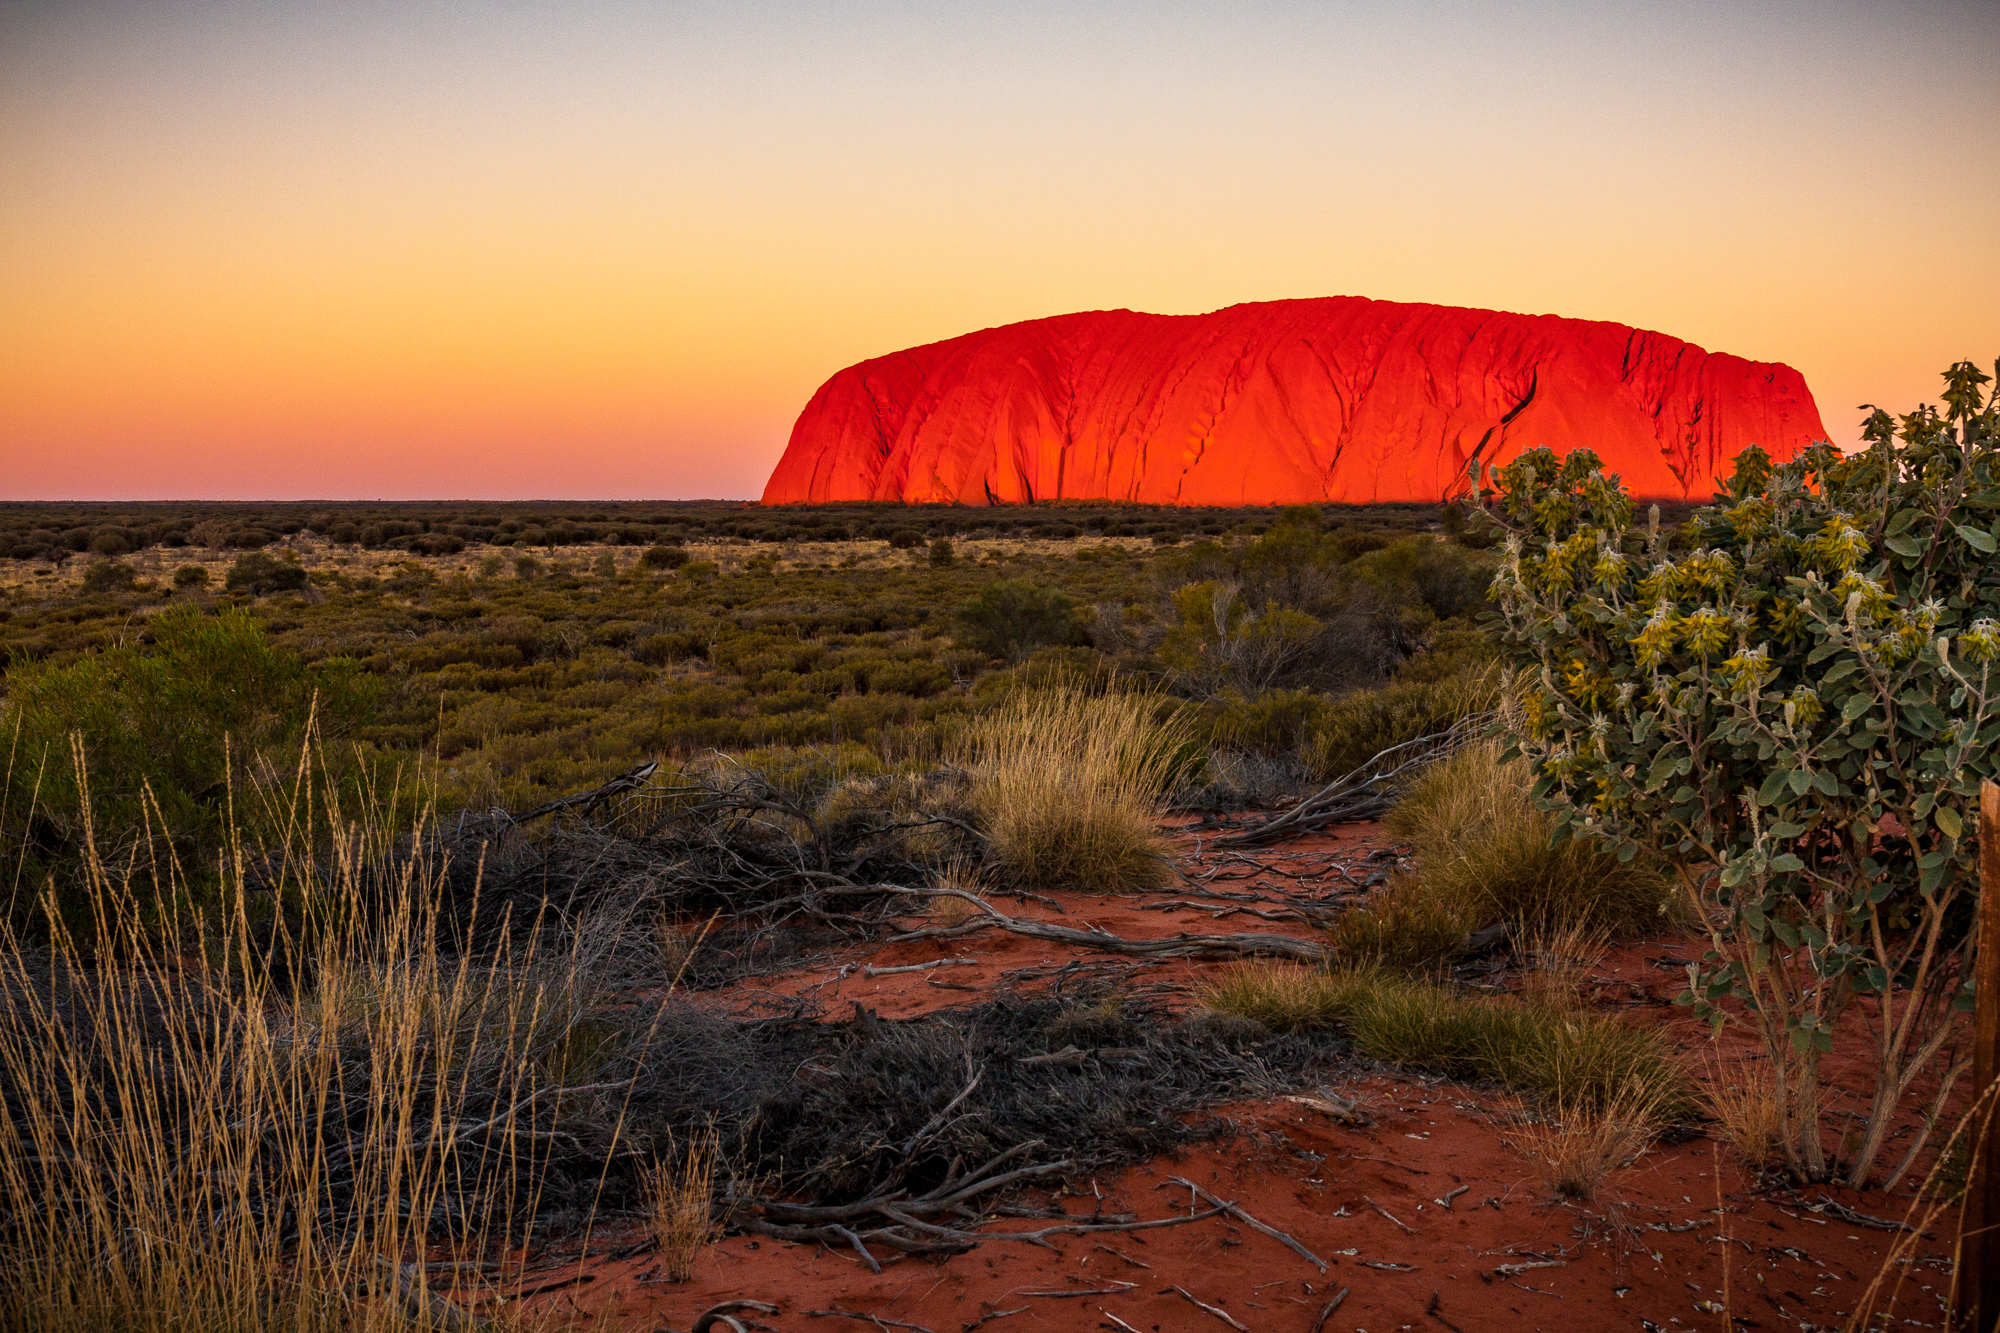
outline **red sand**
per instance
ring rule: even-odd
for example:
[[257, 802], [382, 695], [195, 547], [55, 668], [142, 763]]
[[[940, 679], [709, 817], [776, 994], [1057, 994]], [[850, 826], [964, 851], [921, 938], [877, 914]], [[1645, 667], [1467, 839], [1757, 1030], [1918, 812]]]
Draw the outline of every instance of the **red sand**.
[[[1352, 1129], [1291, 1101], [1260, 1099], [1223, 1108], [1237, 1136], [1029, 1200], [1080, 1213], [1128, 1211], [1149, 1219], [1189, 1210], [1190, 1191], [1166, 1180], [1179, 1174], [1295, 1238], [1329, 1265], [1324, 1271], [1275, 1240], [1222, 1218], [1137, 1233], [1058, 1237], [1047, 1246], [991, 1240], [969, 1253], [941, 1259], [883, 1255], [878, 1277], [852, 1253], [733, 1235], [709, 1249], [690, 1284], [665, 1284], [651, 1255], [546, 1271], [538, 1282], [581, 1273], [590, 1280], [530, 1302], [539, 1311], [626, 1330], [685, 1329], [702, 1309], [731, 1298], [777, 1303], [761, 1326], [783, 1330], [913, 1328], [962, 1333], [983, 1318], [996, 1333], [1033, 1329], [1225, 1330], [1229, 1325], [1176, 1292], [1176, 1286], [1258, 1333], [1310, 1330], [1336, 1292], [1348, 1293], [1324, 1327], [1334, 1330], [1722, 1329], [1724, 1300], [1737, 1328], [1840, 1328], [1882, 1263], [1891, 1234], [1809, 1211], [1829, 1198], [1875, 1216], [1901, 1218], [1909, 1196], [1826, 1188], [1760, 1193], [1727, 1147], [1707, 1139], [1652, 1148], [1589, 1204], [1556, 1201], [1508, 1139], [1514, 1108], [1506, 1095], [1423, 1077], [1380, 1075], [1341, 1090], [1360, 1097], [1376, 1124]], [[1130, 967], [1129, 961], [989, 931], [954, 940], [907, 943], [856, 954], [842, 965], [767, 979], [715, 998], [740, 1009], [814, 989], [830, 1014], [856, 1001], [890, 1018], [981, 1000], [980, 992], [930, 986], [932, 978], [984, 990], [1021, 967]], [[1617, 949], [1590, 973], [1584, 991], [1593, 1004], [1663, 1028], [1696, 1059], [1708, 1044], [1706, 1029], [1670, 1001], [1684, 984], [1676, 960], [1699, 956], [1698, 940], [1669, 936]], [[1176, 894], [1120, 900], [1059, 896], [1065, 915], [1027, 905], [1021, 914], [1098, 925], [1129, 938], [1255, 930], [1309, 936], [1308, 926], [1186, 909], [1147, 912], [1141, 904]], [[1937, 1328], [1952, 1236], [1946, 1227], [1917, 1248], [1893, 1327]], [[1866, 1056], [1859, 1030], [1843, 1033], [1830, 1060], [1829, 1126], [1865, 1108]], [[1181, 1005], [1212, 963], [1176, 962], [1130, 969], [1128, 981]], [[1359, 862], [1375, 846], [1372, 824], [1256, 854], [1267, 861], [1337, 852]], [[965, 957], [977, 965], [867, 979], [859, 968]], [[1758, 1057], [1743, 1034], [1729, 1033], [1712, 1052], [1725, 1060]], [[595, 1238], [598, 1254], [634, 1240], [637, 1232]]]
[[1469, 461], [1505, 462], [1529, 447], [1593, 448], [1639, 497], [1705, 500], [1740, 450], [1757, 443], [1782, 460], [1826, 434], [1810, 392], [1796, 369], [1746, 360], [1619, 324], [1451, 307], [1333, 297], [1241, 304], [1203, 315], [1161, 316], [1122, 310], [1078, 313], [1004, 326], [862, 362], [836, 373], [807, 404], [762, 496], [766, 504], [870, 499], [983, 504], [1062, 499], [1104, 499], [1188, 505], [1439, 500], [1465, 489]]

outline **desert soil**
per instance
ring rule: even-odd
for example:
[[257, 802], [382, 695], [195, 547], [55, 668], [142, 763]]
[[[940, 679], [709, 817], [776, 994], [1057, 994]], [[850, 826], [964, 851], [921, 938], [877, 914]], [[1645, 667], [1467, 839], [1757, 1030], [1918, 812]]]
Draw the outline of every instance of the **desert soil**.
[[[1761, 1185], [1715, 1137], [1656, 1143], [1587, 1204], [1556, 1199], [1511, 1139], [1519, 1103], [1500, 1089], [1381, 1070], [1337, 1090], [1360, 1099], [1374, 1124], [1355, 1128], [1281, 1096], [1223, 1107], [1234, 1133], [1178, 1154], [1018, 1200], [1084, 1214], [1128, 1212], [1149, 1220], [1191, 1211], [1190, 1181], [1294, 1239], [1319, 1262], [1228, 1216], [1153, 1230], [1012, 1244], [996, 1236], [970, 1252], [941, 1259], [883, 1254], [877, 1275], [854, 1252], [733, 1235], [709, 1248], [690, 1283], [666, 1283], [650, 1253], [627, 1254], [643, 1232], [594, 1235], [587, 1250], [543, 1257], [532, 1311], [616, 1330], [686, 1329], [703, 1309], [742, 1297], [780, 1307], [745, 1322], [764, 1329], [1026, 1333], [1036, 1329], [1338, 1331], [1843, 1328], [1882, 1267], [1895, 1233], [1853, 1218], [1902, 1219], [1910, 1193]], [[852, 950], [828, 965], [756, 979], [708, 999], [745, 1015], [787, 1010], [809, 992], [829, 1015], [859, 1003], [886, 1018], [906, 1018], [1091, 971], [1169, 1009], [1193, 1007], [1201, 980], [1227, 964], [1183, 961], [1144, 963], [987, 930], [962, 937]], [[1697, 1070], [1759, 1059], [1746, 1033], [1717, 1039], [1673, 1001], [1700, 941], [1668, 934], [1615, 949], [1588, 973], [1585, 999], [1631, 1023], [1662, 1028]], [[1362, 823], [1252, 854], [1267, 870], [1222, 861], [1183, 837], [1183, 868], [1196, 875], [1220, 869], [1216, 889], [1352, 895], [1348, 882], [1289, 878], [1341, 865], [1363, 883], [1391, 861], [1377, 826]], [[1170, 892], [1119, 900], [1057, 895], [1054, 904], [1022, 903], [1018, 912], [1134, 938], [1257, 931], [1312, 937], [1302, 920], [1269, 921]], [[1952, 1238], [1947, 1228], [1916, 1244], [1888, 1328], [1939, 1328]], [[1858, 1026], [1836, 1042], [1825, 1122], [1835, 1143], [1866, 1107], [1865, 1034]], [[871, 977], [864, 969], [967, 958], [971, 962]]]

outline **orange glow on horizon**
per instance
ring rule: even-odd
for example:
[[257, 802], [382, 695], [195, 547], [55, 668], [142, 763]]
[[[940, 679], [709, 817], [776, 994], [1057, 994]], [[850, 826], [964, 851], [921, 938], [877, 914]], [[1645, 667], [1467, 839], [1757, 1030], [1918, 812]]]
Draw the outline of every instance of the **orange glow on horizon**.
[[1934, 399], [1946, 361], [2000, 355], [2000, 106], [2000, 21], [1985, 7], [1918, 4], [1886, 18], [1858, 5], [1805, 31], [1776, 4], [1610, 19], [1578, 2], [1499, 17], [1476, 5], [1360, 6], [1337, 14], [1273, 5], [1210, 15], [1153, 6], [1085, 13], [1021, 1], [955, 15], [860, 9], [843, 17], [748, 4], [735, 11], [355, 6], [324, 10], [164, 2], [142, 10], [28, 8], [0, 16], [0, 498], [756, 497], [812, 390], [851, 362], [1000, 323], [1101, 307], [1190, 314], [1244, 301], [1344, 294], [1613, 320], [1803, 371], [1837, 443], [1853, 442], [1863, 400], [1900, 410]]

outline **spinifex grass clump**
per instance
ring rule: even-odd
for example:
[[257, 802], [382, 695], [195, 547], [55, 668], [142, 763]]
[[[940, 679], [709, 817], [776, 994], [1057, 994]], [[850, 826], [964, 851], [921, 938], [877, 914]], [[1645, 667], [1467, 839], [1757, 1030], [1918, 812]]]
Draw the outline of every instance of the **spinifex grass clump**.
[[1469, 930], [1506, 920], [1532, 933], [1581, 925], [1617, 934], [1656, 927], [1672, 895], [1668, 880], [1648, 857], [1621, 860], [1589, 839], [1569, 839], [1550, 845], [1555, 819], [1534, 807], [1530, 791], [1533, 781], [1525, 763], [1501, 760], [1497, 742], [1474, 744], [1414, 777], [1384, 822], [1390, 834], [1411, 843], [1425, 890], [1464, 912]]
[[1368, 969], [1337, 971], [1291, 964], [1247, 963], [1226, 970], [1201, 997], [1209, 1009], [1256, 1020], [1281, 1033], [1341, 1028], [1361, 1055], [1384, 1062], [1457, 1077], [1488, 1078], [1572, 1108], [1604, 1106], [1621, 1097], [1640, 1097], [1663, 1111], [1684, 1101], [1685, 1081], [1658, 1034], [1564, 1006], [1471, 996], [1444, 986]]
[[[1870, 447], [1849, 458], [1823, 443], [1778, 467], [1759, 449], [1745, 450], [1716, 505], [1699, 511], [1672, 545], [1656, 520], [1634, 532], [1632, 500], [1589, 452], [1528, 451], [1478, 494], [1509, 537], [1494, 589], [1505, 619], [1504, 646], [1524, 683], [1517, 746], [1536, 774], [1534, 793], [1564, 833], [1610, 844], [1627, 860], [1657, 852], [1682, 866], [1685, 891], [1713, 948], [1690, 976], [1689, 1002], [1718, 1025], [1739, 1018], [1756, 1028], [1777, 1081], [1785, 1163], [1799, 1178], [1867, 1183], [1906, 1092], [1938, 1063], [1935, 1097], [1888, 1185], [1909, 1171], [1971, 1055], [1953, 1057], [1953, 1013], [1971, 1002], [1972, 902], [1977, 889], [1971, 800], [2000, 763], [2000, 403], [1982, 392], [1990, 377], [1963, 362], [1947, 371], [1944, 404], [1895, 420], [1877, 410], [1863, 429]], [[1822, 1142], [1819, 1063], [1849, 1013], [1871, 1026], [1874, 1092], [1860, 1139], [1844, 1162]]]
[[[331, 832], [329, 856], [273, 848], [287, 872], [271, 895], [293, 907], [291, 926], [252, 920], [268, 907], [231, 871], [217, 911], [167, 935], [139, 907], [179, 895], [173, 883], [136, 885], [133, 866], [108, 867], [86, 848], [92, 914], [86, 935], [47, 905], [45, 935], [32, 939], [0, 920], [0, 1326], [45, 1333], [115, 1330], [360, 1330], [446, 1326], [449, 1302], [481, 1295], [424, 1261], [500, 1261], [526, 1242], [558, 1114], [566, 1131], [609, 1076], [553, 1073], [550, 1054], [567, 1050], [585, 982], [580, 956], [527, 928], [482, 956], [445, 953], [435, 910], [445, 866], [421, 849], [396, 856], [377, 829], [355, 825], [309, 799], [303, 786], [288, 794], [295, 832], [318, 823]], [[270, 859], [236, 843], [233, 865]]]
[[1073, 685], [1018, 693], [974, 726], [968, 766], [974, 775], [972, 801], [981, 818], [995, 872], [1002, 886], [1112, 893], [1152, 888], [1169, 882], [1172, 872], [1157, 824], [1163, 795], [1196, 759], [1182, 723], [1158, 721], [1159, 699], [1143, 693], [1093, 693]]

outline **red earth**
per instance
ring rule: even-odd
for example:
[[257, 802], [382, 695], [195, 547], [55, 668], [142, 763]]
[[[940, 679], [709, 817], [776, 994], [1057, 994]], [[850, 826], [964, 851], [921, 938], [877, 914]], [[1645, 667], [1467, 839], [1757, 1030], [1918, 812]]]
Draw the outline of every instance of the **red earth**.
[[[779, 1313], [741, 1316], [753, 1327], [784, 1330], [1108, 1330], [1304, 1333], [1314, 1330], [1687, 1330], [1844, 1328], [1884, 1266], [1912, 1193], [1764, 1186], [1715, 1138], [1655, 1144], [1587, 1203], [1556, 1199], [1512, 1140], [1519, 1104], [1505, 1092], [1385, 1069], [1339, 1090], [1358, 1099], [1374, 1124], [1355, 1128], [1281, 1097], [1224, 1106], [1234, 1136], [1019, 1200], [1080, 1216], [1123, 1211], [1154, 1220], [1191, 1211], [1190, 1181], [1296, 1240], [1314, 1259], [1226, 1216], [1159, 1229], [1010, 1243], [996, 1235], [968, 1253], [942, 1258], [883, 1255], [877, 1275], [852, 1252], [736, 1234], [708, 1248], [689, 1283], [668, 1284], [635, 1223], [538, 1259], [526, 1310], [585, 1327], [686, 1330], [700, 1311], [731, 1298], [771, 1302]], [[919, 1015], [1086, 967], [1169, 1006], [1193, 1007], [1200, 982], [1227, 963], [1140, 962], [988, 930], [958, 938], [888, 944], [709, 997], [730, 1012], [755, 1013], [812, 989], [830, 1014], [855, 1001], [887, 1018]], [[1590, 969], [1581, 989], [1592, 1006], [1665, 1031], [1695, 1067], [1761, 1060], [1746, 1032], [1726, 1031], [1718, 1042], [1673, 1001], [1698, 940], [1670, 935], [1617, 947]], [[1393, 863], [1366, 823], [1252, 854], [1260, 869], [1181, 843], [1189, 883], [1271, 895], [1262, 904], [1352, 895], [1348, 882], [1313, 890], [1338, 865], [1358, 880]], [[1260, 931], [1312, 938], [1310, 925], [1245, 915], [1257, 904], [1192, 896], [1185, 890], [1123, 899], [1054, 895], [1054, 907], [1023, 903], [1017, 914], [1103, 928], [1128, 938]], [[1939, 1328], [1954, 1232], [1946, 1216], [1888, 1272], [1902, 1284], [1888, 1327]], [[1867, 1103], [1865, 1034], [1844, 1030], [1828, 1063], [1827, 1128], [1835, 1141]], [[966, 958], [970, 961], [870, 977], [862, 970]]]
[[1529, 447], [1590, 448], [1641, 498], [1706, 500], [1736, 454], [1755, 443], [1781, 460], [1826, 434], [1810, 392], [1796, 369], [1713, 352], [1668, 336], [1612, 323], [1346, 297], [1241, 304], [1203, 315], [1165, 316], [1122, 310], [1075, 313], [990, 329], [864, 361], [829, 378], [804, 409], [762, 496], [765, 504], [865, 500], [982, 504], [1082, 498], [1188, 505], [1439, 500], [1465, 490], [1470, 462], [1503, 463]]

